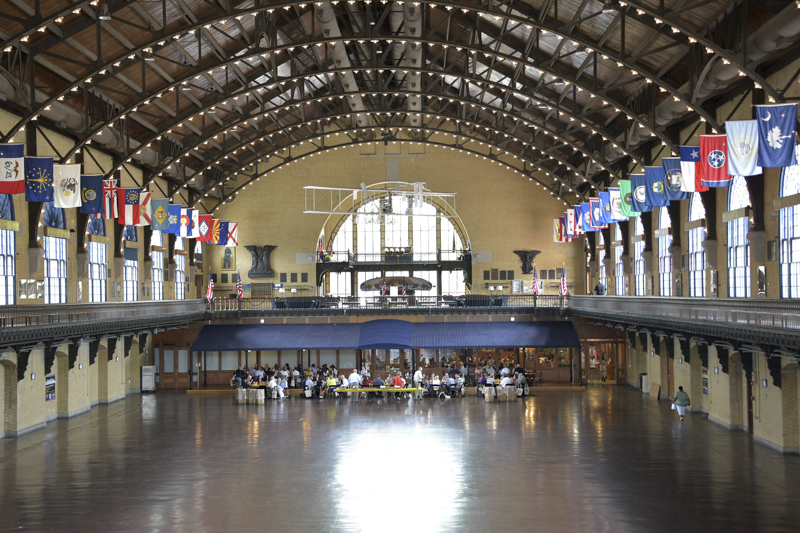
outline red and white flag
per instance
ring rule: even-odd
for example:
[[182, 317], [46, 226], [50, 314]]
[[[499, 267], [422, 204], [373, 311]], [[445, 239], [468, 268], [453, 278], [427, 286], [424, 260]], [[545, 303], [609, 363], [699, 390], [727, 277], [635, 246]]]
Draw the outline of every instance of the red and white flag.
[[237, 273], [238, 280], [237, 281], [237, 291], [238, 297], [241, 301], [243, 298], [243, 289], [242, 282], [240, 274]]
[[139, 221], [139, 202], [141, 195], [141, 190], [138, 188], [129, 188], [127, 189], [121, 189], [122, 193], [118, 197], [119, 211], [119, 215], [118, 219], [120, 224], [125, 225], [136, 225]]
[[534, 295], [539, 295], [539, 282], [537, 274], [537, 270], [535, 266], [534, 267], [532, 286], [532, 291]]
[[230, 247], [234, 247], [238, 246], [238, 223], [230, 222], [228, 229], [228, 234], [226, 246]]
[[103, 195], [104, 199], [103, 216], [104, 219], [115, 219], [119, 217], [118, 206], [118, 195], [117, 180], [103, 180]]
[[561, 296], [565, 296], [568, 294], [568, 290], [567, 283], [565, 275], [565, 268], [562, 267], [562, 273], [560, 285], [560, 294]]
[[214, 284], [214, 283], [211, 272], [209, 272], [208, 288], [207, 289], [206, 300], [207, 302], [211, 302], [213, 298]]
[[727, 135], [700, 135], [700, 163], [699, 167], [701, 184], [706, 187], [726, 187], [730, 185], [733, 177], [728, 174], [728, 160]]
[[152, 222], [151, 199], [151, 192], [144, 192], [140, 194], [139, 209], [139, 221], [135, 224], [138, 226], [150, 226]]
[[407, 288], [405, 282], [405, 280], [402, 287], [402, 296], [405, 297], [407, 296]]
[[381, 296], [384, 297], [386, 296], [387, 290], [387, 285], [385, 279], [381, 287]]

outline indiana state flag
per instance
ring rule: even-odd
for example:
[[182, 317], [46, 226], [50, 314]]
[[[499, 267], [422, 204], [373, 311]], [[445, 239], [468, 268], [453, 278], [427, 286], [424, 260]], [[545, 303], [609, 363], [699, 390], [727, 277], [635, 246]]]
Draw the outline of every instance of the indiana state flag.
[[54, 162], [52, 157], [25, 157], [24, 163], [25, 171], [25, 182], [26, 194], [25, 199], [29, 202], [46, 202], [53, 201], [54, 194], [53, 183]]
[[646, 203], [647, 195], [647, 183], [644, 174], [631, 174], [631, 194], [632, 192], [631, 205], [633, 210], [639, 212], [650, 212], [654, 208]]
[[756, 106], [758, 129], [758, 166], [771, 168], [791, 166], [797, 164], [794, 148], [796, 141], [797, 103], [792, 104]]
[[662, 163], [664, 174], [665, 195], [668, 201], [676, 201], [690, 199], [691, 193], [682, 190], [683, 178], [681, 164], [681, 159], [677, 157], [670, 157], [668, 158], [662, 158]]
[[762, 169], [758, 164], [758, 120], [745, 120], [741, 121], [725, 121], [728, 150], [728, 174], [734, 176], [750, 176], [762, 173]]
[[169, 215], [169, 200], [165, 198], [163, 199], [152, 199], [151, 203], [152, 218], [151, 225], [152, 230], [166, 231], [169, 227], [168, 217]]

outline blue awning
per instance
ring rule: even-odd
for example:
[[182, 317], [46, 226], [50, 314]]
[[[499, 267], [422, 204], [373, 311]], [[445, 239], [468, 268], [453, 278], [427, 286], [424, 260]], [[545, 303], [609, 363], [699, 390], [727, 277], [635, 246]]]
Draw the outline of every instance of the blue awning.
[[541, 321], [537, 322], [458, 322], [436, 323], [413, 323], [413, 348], [443, 349], [448, 348], [495, 348], [509, 349], [522, 347], [527, 348], [560, 348], [581, 347], [578, 337], [571, 321]]
[[413, 349], [413, 332], [412, 323], [407, 321], [390, 319], [383, 319], [369, 321], [361, 324], [361, 328], [359, 344], [359, 349]]
[[580, 348], [580, 342], [572, 323], [568, 321], [514, 322], [467, 322], [413, 323], [401, 320], [383, 319], [365, 322], [361, 324], [285, 324], [205, 325], [192, 346], [192, 351], [284, 350], [313, 349], [325, 350], [344, 349], [398, 349], [499, 348], [508, 349], [521, 347], [530, 348]]

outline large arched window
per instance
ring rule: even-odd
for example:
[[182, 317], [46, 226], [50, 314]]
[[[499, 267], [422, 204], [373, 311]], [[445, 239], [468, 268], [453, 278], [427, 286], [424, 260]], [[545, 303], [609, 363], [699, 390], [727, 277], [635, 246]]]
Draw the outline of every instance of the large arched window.
[[[67, 239], [55, 236], [44, 236], [44, 303], [50, 304], [67, 303]], [[59, 229], [66, 229], [64, 209], [55, 207], [53, 202], [45, 202], [44, 207], [43, 220], [44, 226]]]
[[[89, 302], [96, 303], [106, 302], [108, 293], [107, 288], [108, 266], [107, 244], [99, 240], [92, 240], [90, 236], [88, 244], [88, 253], [89, 263], [88, 274]], [[106, 235], [105, 219], [90, 216], [88, 220], [87, 229], [87, 234], [102, 237]]]
[[606, 269], [605, 265], [604, 260], [606, 256], [606, 248], [602, 230], [597, 232], [598, 238], [598, 249], [597, 253], [598, 275], [598, 281], [604, 285], [604, 286], [608, 287], [606, 276]]
[[[16, 303], [15, 292], [16, 281], [15, 260], [15, 232], [11, 229], [4, 229], [0, 228], [0, 305], [12, 305]], [[14, 221], [14, 211], [12, 195], [0, 194], [0, 219], [10, 221]]]
[[[705, 227], [698, 227], [688, 231], [689, 291], [689, 295], [693, 297], [706, 297], [705, 269], [705, 252], [703, 243], [706, 236]], [[694, 192], [690, 200], [689, 215], [689, 222], [693, 222], [704, 219], [706, 215], [704, 206], [699, 192]]]
[[633, 258], [632, 256], [634, 274], [635, 288], [635, 296], [646, 296], [646, 271], [643, 253], [645, 245], [644, 236], [644, 227], [640, 217], [635, 217], [635, 236], [642, 236], [642, 238], [636, 240], [633, 244]]
[[[749, 229], [749, 217], [743, 216], [729, 221], [727, 230], [728, 260], [728, 297], [750, 297], [750, 251], [747, 236]], [[745, 179], [737, 175], [732, 181], [729, 192], [728, 207], [729, 211], [740, 209], [751, 205], [750, 194]]]
[[[130, 259], [127, 252], [123, 266], [124, 298], [125, 301], [139, 301], [139, 294], [138, 285], [139, 281], [138, 252], [131, 254]], [[123, 240], [134, 242], [138, 240], [137, 228], [132, 225], [126, 225], [123, 230]]]
[[[625, 280], [624, 267], [622, 259], [623, 249], [623, 245], [613, 247], [614, 261], [615, 289], [615, 294], [619, 296], [625, 295]], [[614, 225], [614, 242], [622, 242], [622, 235], [618, 223]]]
[[185, 249], [185, 240], [181, 237], [175, 237], [174, 258], [175, 265], [174, 294], [174, 299], [178, 300], [185, 299], [186, 291], [186, 256], [179, 252], [183, 252]]
[[[669, 234], [661, 234], [658, 239], [659, 277], [659, 296], [673, 296], [672, 273], [673, 267], [672, 260], [672, 256], [669, 250], [672, 242], [672, 236]], [[659, 213], [659, 229], [665, 231], [671, 227], [671, 220], [666, 206], [660, 208]]]
[[[411, 205], [411, 197], [395, 194], [366, 202], [357, 209], [354, 215], [347, 216], [338, 227], [331, 241], [331, 261], [346, 261], [349, 253], [354, 253], [357, 262], [380, 261], [384, 248], [411, 248], [414, 261], [456, 260], [465, 248], [452, 220], [441, 216], [435, 205], [425, 202], [420, 205]], [[432, 283], [432, 289], [428, 291], [415, 291], [416, 296], [437, 295], [456, 295], [465, 293], [465, 283], [462, 271], [441, 271], [441, 288], [436, 271], [420, 271], [399, 270], [386, 272], [386, 276], [411, 276], [424, 279]], [[344, 296], [351, 295], [352, 280], [349, 272], [328, 273], [328, 293], [334, 296]], [[364, 281], [381, 275], [381, 271], [357, 272], [356, 292]], [[402, 290], [393, 286], [389, 291], [393, 294]], [[358, 296], [371, 296], [375, 293], [366, 293]]]
[[[152, 249], [151, 254], [152, 267], [151, 270], [152, 296], [152, 300], [157, 301], [164, 299], [164, 254], [162, 250]], [[163, 248], [163, 233], [159, 230], [153, 230], [151, 236], [151, 247]]]
[[[794, 205], [780, 209], [780, 284], [781, 298], [800, 298], [800, 205]], [[787, 197], [800, 193], [800, 163], [792, 166], [783, 168], [781, 186], [781, 197]], [[800, 152], [800, 148], [795, 150]]]

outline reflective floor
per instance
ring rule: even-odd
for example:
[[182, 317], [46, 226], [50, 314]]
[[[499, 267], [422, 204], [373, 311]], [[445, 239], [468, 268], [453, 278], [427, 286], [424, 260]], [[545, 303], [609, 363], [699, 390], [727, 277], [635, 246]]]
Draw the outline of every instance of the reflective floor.
[[581, 531], [638, 532], [743, 531], [752, 532], [795, 531], [800, 523], [800, 457], [784, 456], [753, 442], [743, 433], [724, 430], [695, 414], [681, 424], [666, 402], [658, 403], [628, 387], [592, 387], [586, 392], [549, 392], [512, 404], [485, 404], [476, 399], [369, 402], [293, 400], [261, 406], [236, 406], [228, 396], [189, 396], [175, 391], [136, 396], [72, 419], [52, 422], [44, 429], [16, 439], [0, 440], [0, 530], [55, 531], [370, 531]]

